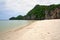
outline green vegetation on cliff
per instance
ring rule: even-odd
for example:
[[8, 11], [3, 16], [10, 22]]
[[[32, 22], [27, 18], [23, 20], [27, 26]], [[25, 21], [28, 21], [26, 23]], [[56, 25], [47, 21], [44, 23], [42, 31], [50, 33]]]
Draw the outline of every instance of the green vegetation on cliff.
[[49, 13], [53, 10], [57, 9], [55, 8], [60, 8], [60, 4], [56, 5], [55, 6], [54, 4], [49, 6], [43, 5], [37, 5], [24, 16], [18, 15], [20, 16], [15, 17], [11, 17], [10, 20], [38, 20], [45, 19], [45, 15], [46, 15], [45, 11], [47, 11]]
[[8, 20], [20, 20], [25, 18], [21, 15], [16, 16], [18, 17], [12, 17]]
[[32, 10], [27, 13], [27, 15], [31, 16], [32, 14], [32, 17], [35, 17], [35, 19], [43, 19], [45, 15], [44, 12], [45, 14], [44, 9], [45, 11], [45, 6], [36, 5]]

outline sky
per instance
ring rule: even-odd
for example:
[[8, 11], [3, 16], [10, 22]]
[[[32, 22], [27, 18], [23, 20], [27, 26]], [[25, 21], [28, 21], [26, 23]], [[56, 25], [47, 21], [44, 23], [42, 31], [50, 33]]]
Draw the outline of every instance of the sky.
[[36, 5], [38, 4], [41, 5], [47, 5], [56, 4], [60, 4], [60, 0], [0, 0], [0, 19], [9, 19], [9, 18], [14, 16], [15, 17], [19, 15], [26, 15], [28, 12], [29, 11]]

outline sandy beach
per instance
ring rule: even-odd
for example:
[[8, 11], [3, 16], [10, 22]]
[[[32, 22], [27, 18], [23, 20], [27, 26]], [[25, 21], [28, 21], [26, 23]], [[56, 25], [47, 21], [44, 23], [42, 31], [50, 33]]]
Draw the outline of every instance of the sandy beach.
[[0, 34], [0, 40], [60, 40], [60, 19], [56, 19], [54, 20], [48, 20], [36, 21], [28, 25], [27, 25], [21, 29], [20, 28], [13, 30], [3, 33]]

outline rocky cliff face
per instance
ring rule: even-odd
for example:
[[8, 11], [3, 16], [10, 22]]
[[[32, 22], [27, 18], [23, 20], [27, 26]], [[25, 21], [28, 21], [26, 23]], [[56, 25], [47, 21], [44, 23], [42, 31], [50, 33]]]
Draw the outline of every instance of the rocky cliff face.
[[[36, 10], [36, 11], [34, 11], [35, 12], [35, 14], [32, 13], [27, 13], [30, 14], [29, 16], [25, 17], [30, 20], [41, 20], [41, 19], [60, 19], [60, 6], [55, 8], [53, 7], [54, 9], [53, 10], [47, 10], [46, 8], [44, 11], [40, 9], [38, 9], [39, 11]], [[32, 10], [30, 12], [32, 12], [36, 7]], [[42, 12], [41, 13], [39, 12], [41, 10]], [[43, 15], [42, 17], [40, 15]], [[38, 12], [36, 13], [36, 11]], [[37, 8], [39, 8], [37, 7]], [[42, 13], [42, 12], [44, 12]], [[44, 13], [44, 15], [43, 14]]]
[[45, 12], [45, 19], [60, 19], [60, 8], [56, 8], [56, 9], [50, 11], [50, 14], [48, 10], [46, 11]]
[[15, 19], [20, 20], [38, 20], [51, 19], [60, 19], [60, 4], [58, 5], [52, 5], [48, 6], [42, 5], [37, 5], [24, 16], [21, 16], [21, 15], [14, 18], [13, 16], [10, 20], [17, 20]]

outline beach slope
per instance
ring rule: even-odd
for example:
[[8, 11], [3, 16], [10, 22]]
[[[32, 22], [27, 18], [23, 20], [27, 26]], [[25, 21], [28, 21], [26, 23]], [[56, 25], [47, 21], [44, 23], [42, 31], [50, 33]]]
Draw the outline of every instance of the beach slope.
[[8, 32], [0, 34], [0, 40], [60, 40], [60, 19], [56, 19], [54, 20], [49, 20], [37, 21], [34, 22], [29, 25], [28, 25], [21, 29], [20, 28], [18, 29], [12, 30]]

